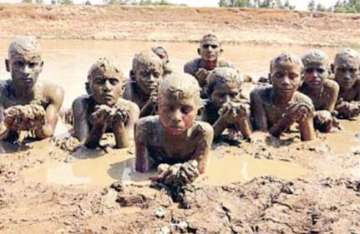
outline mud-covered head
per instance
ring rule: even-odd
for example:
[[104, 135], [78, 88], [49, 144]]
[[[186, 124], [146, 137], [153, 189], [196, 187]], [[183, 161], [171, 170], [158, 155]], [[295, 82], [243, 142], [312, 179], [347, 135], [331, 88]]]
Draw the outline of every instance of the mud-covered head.
[[160, 83], [159, 92], [159, 111], [158, 111], [161, 124], [169, 134], [174, 135], [178, 135], [184, 132], [191, 127], [196, 117], [200, 104], [200, 88], [196, 79], [189, 75], [182, 73], [180, 74], [176, 73], [172, 73], [164, 78], [164, 80]]
[[92, 65], [88, 73], [88, 87], [87, 85], [88, 92], [97, 104], [103, 104], [111, 106], [115, 104], [121, 95], [122, 93], [122, 82], [124, 79], [124, 75], [112, 62], [105, 58], [100, 58]]
[[152, 50], [163, 62], [165, 64], [169, 63], [169, 57], [167, 51], [161, 46], [156, 46], [158, 47], [153, 47]]
[[218, 67], [213, 70], [209, 75], [207, 79], [208, 79], [207, 93], [210, 100], [215, 107], [220, 108], [222, 107], [222, 105], [228, 102], [235, 102], [239, 101], [241, 92], [242, 78], [238, 71], [236, 69], [228, 67]]
[[298, 89], [302, 82], [303, 64], [300, 58], [295, 55], [290, 54], [286, 53], [282, 53], [276, 57], [271, 61], [270, 70], [270, 76], [271, 82], [275, 91], [276, 92], [282, 94], [289, 95], [293, 95], [297, 89]]
[[157, 87], [160, 80], [163, 76], [163, 62], [158, 55], [151, 51], [142, 51], [134, 56], [132, 63], [132, 67], [130, 72], [130, 76], [132, 80], [136, 82], [137, 85], [144, 94], [150, 95], [152, 91]]
[[304, 55], [302, 58], [302, 61], [304, 65], [304, 83], [308, 86], [312, 88], [321, 88], [325, 79], [328, 77], [329, 73], [330, 70], [328, 57], [323, 51], [319, 50], [312, 50]]
[[341, 89], [345, 90], [350, 89], [354, 86], [356, 82], [360, 77], [360, 70], [359, 72], [360, 66], [360, 56], [358, 52], [352, 49], [348, 48], [341, 50], [340, 52], [336, 54], [334, 63], [332, 65], [332, 71], [333, 71], [335, 75], [335, 79], [339, 85]]
[[26, 90], [30, 89], [36, 84], [38, 77], [42, 70], [43, 66], [43, 61], [41, 57], [41, 51], [39, 43], [35, 37], [25, 36], [20, 36], [22, 37], [17, 37], [12, 40], [8, 49], [8, 57], [5, 61], [7, 71], [11, 73], [11, 75], [14, 85], [19, 88]]
[[198, 53], [204, 61], [216, 61], [220, 55], [223, 51], [221, 47], [221, 44], [218, 39], [216, 35], [212, 34], [207, 34], [203, 36], [200, 42], [200, 46], [198, 49]]

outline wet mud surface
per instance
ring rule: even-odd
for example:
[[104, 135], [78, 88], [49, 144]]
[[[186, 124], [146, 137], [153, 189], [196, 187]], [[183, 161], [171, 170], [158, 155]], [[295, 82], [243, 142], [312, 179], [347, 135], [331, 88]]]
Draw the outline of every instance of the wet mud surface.
[[134, 149], [115, 150], [109, 147], [106, 154], [103, 150], [91, 151], [77, 147], [65, 150], [60, 147], [59, 142], [73, 141], [70, 137], [31, 143], [16, 148], [3, 147], [13, 153], [1, 154], [0, 173], [0, 229], [2, 233], [20, 233], [24, 230], [31, 230], [37, 233], [188, 233], [357, 233], [360, 229], [360, 188], [359, 157], [360, 141], [357, 134], [360, 130], [359, 120], [354, 121], [341, 121], [344, 131], [320, 136], [318, 140], [308, 143], [301, 142], [296, 135], [291, 133], [280, 141], [261, 133], [256, 133], [252, 143], [242, 143], [238, 146], [231, 146], [224, 144], [215, 144], [208, 166], [206, 174], [202, 176], [192, 185], [185, 188], [182, 192], [180, 200], [174, 200], [166, 189], [153, 188], [147, 178], [154, 173], [142, 174], [136, 173], [133, 168]]

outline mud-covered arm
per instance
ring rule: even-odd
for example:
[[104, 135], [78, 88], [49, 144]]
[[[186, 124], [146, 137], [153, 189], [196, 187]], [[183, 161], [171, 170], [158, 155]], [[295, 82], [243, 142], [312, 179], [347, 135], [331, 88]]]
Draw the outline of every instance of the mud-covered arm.
[[279, 137], [281, 134], [283, 132], [291, 126], [295, 121], [294, 121], [290, 118], [289, 118], [285, 115], [283, 115], [282, 118], [277, 121], [269, 130], [269, 132], [272, 136]]
[[49, 97], [50, 103], [47, 107], [45, 111], [46, 111], [45, 120], [45, 125], [39, 129], [35, 131], [36, 136], [41, 139], [45, 138], [50, 137], [54, 134], [59, 115], [59, 112], [64, 100], [64, 92], [62, 88], [55, 85], [49, 85], [45, 87], [44, 86], [44, 91], [45, 97]]
[[[125, 111], [126, 112], [122, 114], [122, 118], [117, 114], [114, 118], [113, 127], [115, 138], [116, 143], [115, 147], [117, 148], [121, 148], [128, 147], [129, 145], [129, 140], [133, 135], [134, 130], [133, 132], [135, 122], [138, 120], [139, 116], [139, 112], [140, 112], [138, 107], [135, 103], [129, 102]], [[121, 107], [117, 112], [121, 115], [122, 109]]]
[[214, 131], [210, 124], [204, 123], [203, 123], [201, 127], [194, 133], [193, 140], [194, 142], [198, 142], [195, 150], [192, 156], [192, 160], [196, 160], [198, 163], [198, 169], [200, 174], [204, 174], [206, 166], [209, 153], [210, 153], [211, 147], [213, 141], [214, 135]]
[[9, 131], [5, 124], [4, 119], [4, 113], [5, 109], [1, 104], [0, 106], [0, 140], [4, 140], [7, 136]]
[[85, 142], [89, 135], [90, 129], [88, 120], [87, 111], [88, 105], [86, 99], [82, 97], [75, 99], [72, 105], [72, 109], [74, 117], [74, 134], [77, 139], [81, 142]]
[[197, 72], [197, 67], [194, 61], [191, 61], [189, 62], [184, 65], [184, 73], [185, 73], [195, 76], [196, 70]]
[[250, 93], [250, 101], [251, 117], [253, 118], [254, 126], [255, 129], [258, 130], [265, 132], [268, 131], [268, 127], [267, 120], [266, 112], [263, 105], [263, 102], [258, 92], [258, 90], [255, 90]]
[[355, 93], [356, 91], [356, 94], [354, 100], [354, 101], [358, 101], [356, 102], [360, 103], [360, 78], [359, 78], [356, 83], [354, 90]]
[[143, 126], [140, 122], [136, 122], [134, 130], [135, 140], [135, 157], [136, 155], [135, 167], [136, 171], [144, 173], [145, 172], [149, 171], [151, 168], [149, 157], [150, 157], [149, 152], [147, 148], [146, 141], [145, 130]]
[[330, 112], [334, 111], [337, 101], [339, 93], [339, 88], [338, 84], [334, 82], [335, 83], [332, 83], [328, 90], [329, 94], [329, 100], [327, 100], [325, 106], [324, 105], [324, 110], [328, 110]]
[[316, 137], [314, 126], [313, 114], [311, 112], [304, 120], [299, 122], [299, 128], [302, 142], [303, 141], [307, 141], [314, 140]]
[[227, 127], [227, 123], [226, 122], [223, 118], [219, 117], [216, 122], [212, 125], [214, 130], [214, 136], [215, 138], [219, 137], [222, 133]]

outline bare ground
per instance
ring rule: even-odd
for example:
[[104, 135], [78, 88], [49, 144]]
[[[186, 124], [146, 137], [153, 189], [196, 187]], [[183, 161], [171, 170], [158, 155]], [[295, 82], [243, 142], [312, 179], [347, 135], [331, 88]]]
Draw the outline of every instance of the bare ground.
[[241, 43], [282, 43], [300, 45], [335, 46], [360, 46], [360, 15], [349, 14], [314, 13], [294, 11], [264, 10], [242, 9], [189, 8], [183, 7], [140, 7], [118, 6], [51, 6], [17, 5], [0, 5], [0, 38], [7, 38], [22, 34], [30, 34], [46, 39], [99, 39], [122, 40], [155, 41], [167, 41], [186, 42], [197, 41], [204, 33], [215, 32], [224, 42]]

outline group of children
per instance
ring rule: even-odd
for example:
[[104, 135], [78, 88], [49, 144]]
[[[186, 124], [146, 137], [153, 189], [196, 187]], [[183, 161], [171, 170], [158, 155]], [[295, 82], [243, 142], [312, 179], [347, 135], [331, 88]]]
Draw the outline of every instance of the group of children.
[[[103, 133], [114, 133], [116, 149], [129, 146], [129, 138], [134, 136], [136, 152], [136, 170], [143, 173], [157, 166], [160, 173], [151, 179], [167, 183], [190, 183], [205, 170], [207, 159], [213, 140], [221, 138], [226, 132], [230, 138], [250, 141], [253, 130], [268, 132], [273, 136], [278, 137], [297, 122], [302, 140], [307, 141], [316, 138], [315, 129], [324, 132], [329, 132], [337, 126], [337, 118], [351, 119], [360, 113], [360, 54], [352, 49], [344, 49], [336, 55], [334, 63], [330, 65], [327, 55], [319, 50], [314, 50], [304, 55], [301, 59], [294, 55], [284, 53], [277, 56], [271, 61], [268, 84], [257, 87], [250, 93], [250, 102], [241, 94], [242, 77], [233, 65], [218, 58], [223, 51], [219, 41], [215, 35], [209, 34], [202, 38], [198, 52], [200, 57], [186, 64], [182, 73], [173, 72], [169, 65], [168, 53], [161, 46], [134, 55], [129, 79], [112, 63], [106, 58], [99, 59], [91, 67], [87, 75], [86, 88], [87, 94], [73, 100], [72, 109], [74, 135], [82, 144], [89, 148], [98, 148]], [[53, 136], [65, 92], [62, 88], [54, 84], [36, 81], [43, 67], [39, 43], [32, 37], [17, 37], [10, 44], [6, 61], [6, 70], [11, 73], [11, 80], [3, 80], [0, 84], [0, 137], [1, 141], [16, 142], [21, 131], [31, 132], [35, 138], [42, 139]]]

